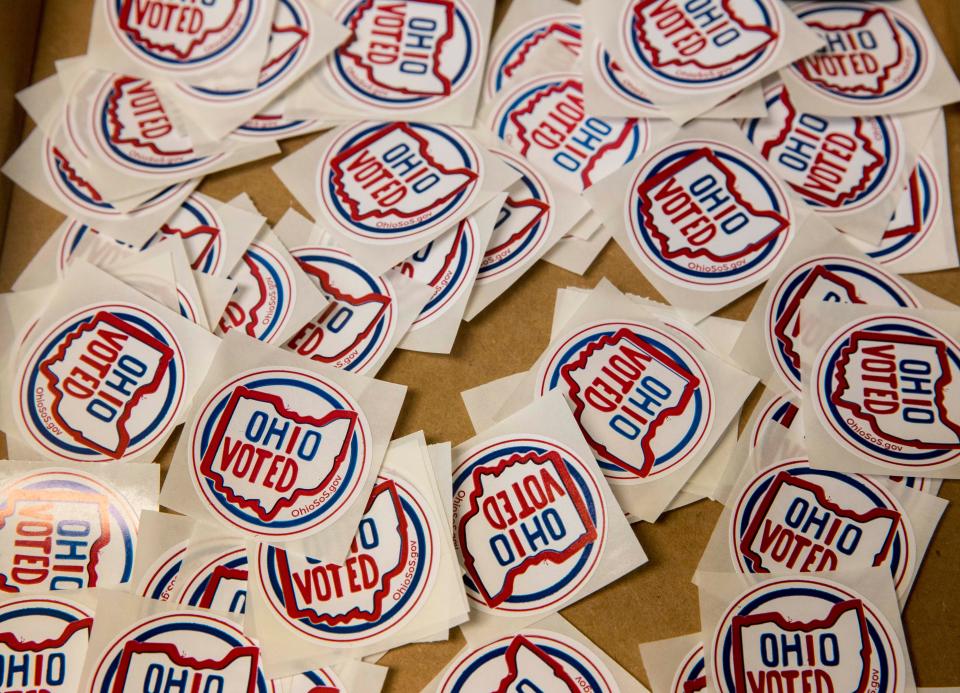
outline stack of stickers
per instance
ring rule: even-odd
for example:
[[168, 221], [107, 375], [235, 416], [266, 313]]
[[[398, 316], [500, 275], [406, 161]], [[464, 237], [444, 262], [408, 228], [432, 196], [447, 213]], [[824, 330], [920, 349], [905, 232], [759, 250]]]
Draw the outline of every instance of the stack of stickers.
[[[960, 311], [900, 275], [957, 267], [942, 106], [960, 99], [960, 87], [915, 0], [609, 0], [513, 2], [493, 32], [494, 0], [94, 0], [87, 54], [57, 61], [55, 73], [17, 95], [36, 126], [3, 168], [28, 193], [65, 215], [0, 300], [0, 422], [10, 459], [0, 463], [0, 688], [25, 691], [376, 692], [385, 680], [384, 653], [407, 644], [446, 641], [459, 625], [467, 644], [427, 687], [431, 691], [648, 691], [559, 613], [648, 562], [632, 526], [704, 498], [725, 505], [692, 579], [700, 589], [701, 632], [640, 646], [653, 692], [812, 691], [909, 693], [916, 688], [900, 616], [945, 507], [939, 484], [960, 474]], [[548, 344], [527, 369], [461, 393], [477, 435], [465, 442], [428, 444], [423, 432], [393, 438], [408, 388], [375, 378], [397, 348], [448, 355], [465, 325], [512, 288], [541, 259], [582, 275], [612, 237], [663, 300], [623, 293], [607, 280], [558, 290]], [[271, 166], [300, 206], [267, 223], [247, 193], [223, 202], [199, 191], [202, 177], [278, 154], [280, 139], [324, 130]], [[745, 322], [713, 315], [754, 288], [759, 295]], [[740, 433], [740, 414], [759, 383], [767, 390]]]

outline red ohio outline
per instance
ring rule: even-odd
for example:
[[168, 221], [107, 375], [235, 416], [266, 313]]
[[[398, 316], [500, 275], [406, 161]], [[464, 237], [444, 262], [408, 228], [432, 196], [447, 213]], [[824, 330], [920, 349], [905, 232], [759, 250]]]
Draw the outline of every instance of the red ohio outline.
[[[235, 388], [219, 417], [206, 451], [201, 461], [199, 473], [212, 482], [214, 488], [226, 496], [227, 501], [252, 512], [265, 523], [274, 519], [280, 511], [293, 505], [302, 497], [314, 495], [325, 487], [339, 470], [346, 456], [358, 417], [357, 412], [345, 410], [332, 410], [320, 418], [298, 413], [287, 408], [282, 398], [273, 394], [252, 389], [242, 385]], [[234, 491], [224, 476], [214, 468], [214, 460], [241, 397], [272, 406], [278, 415], [296, 424], [306, 424], [320, 428], [336, 420], [346, 419], [350, 424], [338, 454], [334, 458], [331, 469], [319, 483], [311, 488], [298, 488], [288, 497], [280, 497], [272, 510], [267, 511], [259, 498], [247, 498]]]
[[[392, 85], [379, 82], [375, 77], [373, 67], [365, 62], [364, 56], [351, 52], [350, 48], [356, 42], [358, 25], [368, 10], [372, 9], [376, 0], [365, 0], [357, 6], [347, 28], [352, 32], [351, 40], [338, 49], [339, 54], [355, 63], [357, 67], [364, 71], [372, 84], [391, 91], [415, 96], [430, 97], [448, 97], [452, 91], [452, 80], [440, 72], [440, 58], [445, 44], [453, 37], [455, 25], [454, 3], [449, 0], [401, 0], [390, 4], [405, 6], [405, 13], [410, 4], [436, 5], [444, 8], [447, 22], [447, 31], [438, 37], [431, 56], [433, 76], [439, 80], [443, 90], [439, 93], [416, 91], [401, 85]], [[404, 14], [404, 28], [408, 24]]]
[[[111, 539], [110, 523], [109, 519], [110, 503], [105, 495], [92, 492], [79, 492], [70, 490], [17, 488], [5, 493], [4, 505], [0, 510], [0, 532], [6, 527], [7, 518], [14, 518], [17, 503], [24, 502], [70, 505], [74, 505], [82, 503], [97, 506], [100, 520], [100, 533], [96, 540], [89, 546], [89, 553], [86, 570], [88, 587], [96, 587], [98, 582], [97, 568], [101, 552], [109, 543]], [[21, 591], [4, 573], [0, 572], [0, 592], [17, 593]]]
[[[866, 122], [865, 118], [853, 116], [854, 128], [853, 136], [861, 143], [864, 151], [873, 159], [863, 169], [859, 182], [846, 192], [839, 192], [835, 198], [828, 198], [802, 184], [787, 181], [790, 186], [799, 193], [830, 208], [840, 208], [849, 201], [854, 199], [866, 189], [875, 170], [882, 166], [885, 161], [883, 154], [874, 149], [870, 140], [864, 133]], [[798, 112], [785, 88], [780, 86], [778, 97], [787, 111], [783, 126], [774, 138], [764, 143], [761, 148], [761, 155], [769, 161], [774, 148], [784, 143], [791, 132]]]
[[[463, 559], [463, 566], [486, 604], [493, 608], [510, 598], [516, 578], [532, 567], [546, 561], [559, 565], [599, 538], [596, 527], [587, 509], [585, 501], [567, 469], [564, 461], [558, 452], [550, 450], [542, 454], [533, 451], [522, 454], [518, 452], [491, 465], [479, 465], [471, 471], [473, 487], [469, 497], [469, 508], [460, 518], [457, 528], [458, 541]], [[551, 465], [577, 512], [585, 529], [584, 533], [563, 550], [551, 549], [529, 556], [512, 568], [508, 569], [500, 592], [490, 595], [475, 568], [475, 559], [470, 553], [466, 536], [466, 526], [469, 520], [480, 512], [479, 499], [483, 492], [481, 475], [499, 477], [508, 467], [544, 461]]]
[[[560, 375], [568, 385], [567, 395], [574, 404], [574, 415], [583, 434], [595, 454], [624, 471], [645, 478], [650, 474], [656, 459], [651, 446], [657, 428], [672, 416], [684, 412], [700, 382], [699, 378], [672, 358], [649, 343], [641, 341], [629, 328], [622, 328], [612, 335], [603, 335], [595, 342], [588, 344], [580, 353], [576, 359], [565, 364], [560, 369]], [[649, 354], [656, 360], [685, 379], [687, 383], [678, 403], [674, 406], [663, 409], [649, 425], [646, 433], [641, 440], [641, 448], [643, 460], [639, 467], [614, 455], [602, 442], [595, 440], [581, 423], [581, 417], [586, 408], [586, 404], [581, 398], [580, 386], [570, 375], [571, 371], [584, 368], [592, 355], [606, 346], [612, 346], [625, 339], [632, 343], [634, 347]]]
[[219, 659], [197, 659], [181, 653], [180, 649], [175, 644], [166, 642], [145, 642], [131, 640], [124, 643], [110, 693], [124, 693], [127, 689], [127, 676], [133, 654], [158, 654], [165, 655], [172, 665], [196, 671], [222, 671], [239, 659], [249, 658], [250, 662], [248, 681], [244, 689], [246, 693], [255, 693], [257, 686], [257, 674], [259, 666], [260, 648], [255, 646], [239, 646], [231, 648], [225, 656]]
[[826, 32], [838, 32], [849, 31], [866, 26], [874, 15], [882, 14], [890, 27], [895, 38], [897, 47], [897, 60], [893, 64], [884, 66], [882, 74], [877, 77], [877, 88], [872, 88], [862, 85], [847, 87], [832, 83], [829, 79], [815, 76], [808, 71], [807, 64], [810, 58], [814, 58], [820, 55], [820, 51], [797, 61], [795, 67], [807, 81], [827, 89], [847, 93], [865, 92], [870, 94], [879, 95], [884, 94], [885, 84], [893, 70], [900, 65], [904, 58], [904, 52], [899, 30], [885, 9], [878, 7], [874, 7], [864, 13], [859, 21], [844, 25], [832, 26], [827, 26], [817, 20], [805, 21], [806, 25], [812, 29], [819, 29]]
[[[330, 161], [330, 173], [337, 197], [349, 207], [352, 221], [358, 222], [371, 217], [382, 218], [392, 215], [402, 218], [413, 218], [431, 211], [475, 183], [479, 177], [477, 173], [467, 168], [459, 168], [449, 169], [433, 159], [429, 152], [429, 142], [419, 134], [406, 122], [396, 122], [376, 130], [346, 149], [336, 154]], [[360, 212], [359, 204], [348, 195], [343, 180], [346, 173], [340, 164], [361, 150], [399, 130], [415, 140], [419, 147], [419, 153], [427, 164], [446, 176], [462, 175], [467, 179], [450, 192], [418, 210], [411, 212], [401, 212], [395, 209], [378, 210], [374, 209], [365, 213]]]
[[205, 29], [198, 38], [193, 39], [185, 50], [178, 49], [172, 44], [165, 44], [154, 42], [142, 34], [139, 29], [129, 24], [133, 7], [137, 0], [126, 0], [121, 8], [118, 19], [119, 28], [130, 37], [132, 41], [153, 51], [168, 52], [172, 54], [181, 61], [188, 60], [196, 47], [202, 45], [210, 35], [218, 33], [228, 26], [237, 13], [242, 0], [234, 0], [234, 6], [224, 22], [221, 26]]
[[[641, 202], [641, 212], [653, 238], [657, 241], [661, 252], [665, 258], [672, 259], [684, 256], [694, 258], [704, 256], [715, 262], [730, 262], [746, 256], [771, 242], [779, 235], [788, 229], [790, 224], [789, 219], [774, 211], [759, 211], [739, 193], [736, 187], [736, 178], [732, 171], [709, 148], [701, 147], [688, 154], [638, 185], [635, 191]], [[655, 225], [652, 213], [653, 203], [649, 192], [665, 180], [674, 176], [679, 172], [696, 164], [702, 159], [706, 159], [722, 173], [726, 182], [726, 189], [735, 200], [740, 205], [752, 216], [773, 219], [779, 226], [764, 236], [731, 255], [718, 255], [712, 252], [706, 247], [696, 249], [682, 248], [676, 251], [670, 251], [668, 242], [669, 237]]]
[[[140, 78], [125, 76], [118, 76], [114, 80], [107, 98], [107, 114], [110, 124], [109, 138], [112, 143], [120, 145], [127, 144], [139, 149], [145, 148], [160, 156], [184, 156], [193, 153], [193, 148], [176, 151], [162, 151], [154, 142], [146, 142], [134, 136], [122, 137], [121, 133], [128, 128], [120, 119], [118, 112], [121, 96], [126, 96], [125, 87], [132, 83], [141, 83], [153, 86], [149, 80]], [[154, 88], [158, 102], [163, 110], [159, 95]]]
[[[146, 332], [106, 311], [98, 311], [91, 319], [83, 323], [72, 333], [64, 337], [62, 343], [56, 351], [38, 364], [38, 368], [47, 381], [47, 386], [50, 390], [53, 398], [50, 408], [51, 416], [74, 440], [116, 460], [123, 456], [130, 441], [130, 433], [126, 430], [125, 425], [136, 407], [143, 398], [157, 391], [166, 376], [166, 372], [174, 357], [173, 349]], [[160, 353], [160, 359], [152, 379], [139, 387], [134, 395], [128, 399], [115, 423], [118, 435], [118, 442], [115, 450], [107, 448], [85, 437], [84, 432], [69, 425], [59, 412], [59, 407], [65, 396], [58, 387], [60, 380], [51, 370], [52, 364], [65, 360], [70, 345], [84, 333], [93, 331], [101, 323], [106, 323], [118, 331]]]
[[91, 198], [96, 202], [102, 202], [103, 199], [99, 192], [87, 181], [79, 175], [59, 148], [51, 145], [51, 151], [58, 169], [72, 182], [78, 186], [86, 190]]
[[40, 641], [20, 640], [16, 633], [11, 632], [0, 632], [0, 645], [16, 652], [30, 652], [39, 653], [49, 649], [61, 648], [79, 631], [92, 629], [93, 617], [85, 617], [65, 624], [63, 631], [59, 635]]
[[789, 620], [779, 612], [771, 612], [733, 616], [731, 626], [733, 645], [732, 655], [736, 681], [736, 691], [751, 691], [747, 683], [744, 669], [743, 648], [741, 629], [748, 626], [766, 623], [770, 623], [782, 630], [790, 632], [798, 631], [807, 633], [832, 626], [848, 611], [855, 611], [860, 625], [862, 672], [857, 689], [853, 693], [865, 693], [870, 679], [869, 661], [872, 651], [862, 602], [859, 598], [835, 603], [826, 617], [805, 622]]
[[538, 210], [531, 221], [526, 224], [519, 230], [510, 236], [501, 244], [487, 248], [485, 252], [485, 257], [492, 255], [508, 247], [525, 236], [537, 224], [550, 212], [550, 205], [540, 200], [530, 198], [522, 200], [516, 200], [511, 197], [507, 197], [502, 206], [509, 209], [516, 209], [532, 207]]
[[199, 599], [197, 605], [202, 608], [209, 609], [223, 581], [230, 580], [242, 581], [247, 582], [249, 573], [247, 568], [232, 568], [222, 565], [215, 566]]
[[872, 566], [880, 566], [886, 560], [896, 535], [902, 524], [901, 514], [895, 509], [876, 507], [862, 513], [842, 507], [828, 498], [825, 490], [822, 486], [791, 474], [785, 470], [778, 473], [763, 496], [752, 519], [739, 543], [739, 548], [743, 556], [750, 560], [756, 573], [770, 573], [763, 565], [763, 556], [755, 552], [751, 547], [758, 534], [778, 491], [783, 487], [796, 487], [812, 493], [821, 507], [841, 518], [864, 524], [879, 518], [885, 518], [893, 521], [880, 551], [874, 557]]
[[[505, 77], [511, 77], [514, 71], [526, 63], [527, 57], [531, 50], [552, 36], [557, 35], [557, 42], [564, 47], [572, 54], [579, 57], [582, 47], [582, 35], [580, 31], [575, 30], [563, 22], [552, 21], [538, 32], [520, 44], [520, 49], [516, 51], [514, 59], [504, 65], [500, 70]], [[570, 37], [565, 42], [561, 36]]]
[[198, 236], [207, 236], [208, 240], [204, 244], [200, 252], [190, 266], [195, 270], [199, 270], [205, 259], [212, 251], [220, 236], [221, 231], [219, 228], [203, 224], [197, 226], [188, 230], [172, 227], [165, 223], [160, 229], [161, 233], [166, 236], [178, 236], [185, 241], [190, 238]]
[[581, 690], [574, 680], [570, 677], [559, 662], [522, 634], [514, 637], [503, 656], [507, 663], [508, 673], [501, 681], [495, 693], [508, 693], [511, 684], [515, 682], [520, 675], [519, 666], [517, 659], [519, 652], [523, 647], [532, 653], [549, 667], [557, 679], [563, 682], [572, 693]]
[[747, 31], [765, 34], [767, 38], [756, 47], [746, 52], [737, 55], [728, 61], [714, 64], [705, 64], [695, 59], [683, 60], [674, 58], [666, 61], [660, 61], [660, 50], [649, 42], [645, 28], [647, 18], [642, 14], [643, 10], [655, 3], [666, 4], [673, 4], [672, 8], [682, 12], [678, 6], [670, 0], [641, 0], [633, 7], [634, 21], [634, 30], [637, 37], [650, 55], [651, 61], [654, 66], [660, 68], [674, 64], [679, 65], [694, 65], [702, 69], [709, 70], [721, 68], [743, 60], [766, 49], [770, 43], [779, 39], [779, 35], [765, 25], [749, 25], [738, 16], [730, 6], [730, 0], [720, 0], [722, 6], [732, 21]]
[[[866, 422], [875, 435], [885, 440], [916, 449], [949, 450], [960, 449], [960, 425], [949, 420], [945, 401], [945, 388], [953, 380], [947, 357], [947, 348], [945, 343], [938, 339], [919, 337], [895, 333], [879, 333], [866, 330], [857, 330], [850, 335], [848, 344], [842, 347], [835, 367], [837, 386], [830, 394], [830, 401], [836, 407], [849, 410], [854, 416]], [[857, 351], [860, 340], [924, 345], [935, 349], [941, 367], [942, 375], [934, 385], [935, 393], [934, 402], [943, 424], [957, 435], [958, 441], [951, 444], [934, 444], [923, 441], [903, 439], [882, 430], [872, 414], [863, 410], [859, 404], [841, 399], [843, 394], [850, 386], [846, 371], [852, 354]]]
[[[374, 606], [372, 612], [366, 612], [355, 606], [343, 614], [334, 615], [323, 613], [311, 608], [298, 608], [296, 604], [293, 581], [286, 550], [276, 548], [277, 571], [288, 616], [295, 619], [306, 618], [311, 624], [325, 624], [329, 626], [335, 626], [355, 620], [371, 623], [377, 622], [382, 616], [384, 599], [394, 590], [390, 582], [404, 571], [409, 559], [409, 537], [408, 524], [399, 497], [395, 482], [389, 479], [383, 479], [373, 488], [366, 507], [365, 514], [370, 510], [379, 496], [383, 493], [389, 494], [395, 514], [400, 541], [401, 552], [396, 566], [385, 572], [381, 572], [381, 584], [372, 597]], [[356, 538], [351, 549], [351, 554], [355, 553]]]
[[912, 222], [906, 225], [893, 228], [889, 228], [884, 232], [882, 240], [886, 241], [892, 238], [897, 238], [901, 236], [918, 234], [924, 226], [923, 212], [921, 206], [921, 197], [919, 176], [920, 164], [918, 161], [911, 173], [904, 194], [909, 196], [908, 198], [911, 207], [913, 218]]

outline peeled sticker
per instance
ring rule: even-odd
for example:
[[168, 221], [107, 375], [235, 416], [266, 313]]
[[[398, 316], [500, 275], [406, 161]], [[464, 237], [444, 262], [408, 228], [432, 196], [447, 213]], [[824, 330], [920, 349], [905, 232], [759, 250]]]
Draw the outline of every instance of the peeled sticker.
[[73, 265], [21, 349], [13, 369], [12, 408], [3, 427], [23, 443], [17, 456], [76, 461], [152, 461], [177, 424], [181, 423], [187, 407], [209, 363], [218, 340], [208, 332], [87, 263], [78, 261]]
[[275, 15], [276, 0], [217, 0], [195, 6], [171, 6], [156, 2], [138, 2], [134, 0], [112, 0], [95, 4], [87, 52], [90, 60], [103, 69], [117, 69], [144, 76], [221, 89], [250, 89], [256, 87], [261, 67], [271, 35], [271, 20]]
[[332, 120], [353, 120], [367, 118], [407, 119], [466, 126], [471, 126], [480, 92], [494, 6], [490, 0], [324, 0], [323, 9], [350, 32], [350, 39], [344, 42], [313, 71], [307, 79], [313, 104], [323, 117]]
[[229, 278], [237, 282], [237, 288], [217, 324], [216, 333], [221, 336], [233, 332], [240, 333], [268, 344], [284, 344], [310, 320], [325, 309], [328, 303], [327, 299], [268, 226], [264, 226], [246, 249], [239, 261], [229, 274]]
[[713, 0], [694, 4], [657, 0], [596, 0], [584, 16], [600, 42], [609, 52], [610, 57], [629, 79], [644, 92], [665, 116], [682, 123], [706, 112], [729, 97], [823, 45], [823, 40], [796, 18], [780, 0]]
[[195, 518], [210, 521], [248, 538], [269, 541], [329, 559], [339, 558], [352, 539], [367, 496], [374, 481], [403, 398], [404, 388], [327, 367], [236, 334], [226, 335], [194, 400], [162, 491], [163, 505]]
[[461, 627], [469, 643], [475, 643], [522, 628], [586, 596], [647, 561], [645, 553], [634, 536], [564, 400], [552, 393], [456, 448], [453, 454], [454, 541], [463, 571], [463, 581], [472, 609], [471, 621]]
[[657, 144], [633, 164], [592, 187], [585, 193], [592, 206], [604, 214], [604, 222], [620, 245], [645, 276], [672, 305], [696, 315], [695, 319], [703, 318], [767, 279], [801, 227], [812, 215], [792, 197], [787, 187], [732, 123], [696, 121], [682, 129], [674, 138]]
[[781, 73], [802, 108], [826, 116], [840, 115], [851, 116], [892, 114], [939, 107], [960, 99], [960, 85], [934, 36], [918, 4], [913, 0], [849, 3], [831, 0], [825, 2], [791, 2], [790, 7], [799, 19], [823, 39], [823, 48], [796, 61]]
[[0, 597], [0, 654], [5, 662], [4, 680], [8, 690], [60, 692], [79, 689], [81, 673], [94, 617], [95, 601], [90, 594], [77, 593], [68, 599], [57, 592], [25, 596], [21, 595]]
[[808, 225], [798, 237], [764, 287], [733, 351], [733, 356], [742, 367], [762, 379], [765, 385], [776, 393], [799, 395], [802, 381], [800, 343], [802, 338], [801, 305], [805, 300], [835, 303], [869, 304], [879, 306], [948, 308], [952, 305], [902, 278], [859, 253], [846, 239], [830, 228], [818, 225]]
[[[884, 308], [858, 305], [837, 305], [817, 312], [819, 334], [810, 338], [809, 350], [802, 353], [803, 382], [809, 383], [803, 394], [804, 431], [812, 462], [819, 467], [863, 473], [954, 478], [960, 476], [960, 426], [957, 422], [960, 403], [954, 383], [960, 363], [959, 326], [953, 311]], [[806, 301], [803, 311], [812, 310], [815, 305]]]
[[500, 216], [505, 195], [500, 194], [458, 224], [395, 266], [387, 276], [401, 275], [432, 288], [432, 293], [398, 346], [403, 349], [435, 353], [449, 353], [452, 349], [461, 325], [464, 313], [497, 221]]
[[241, 628], [227, 617], [212, 612], [167, 605], [126, 593], [103, 590], [98, 595], [99, 612], [89, 638], [81, 690], [143, 690], [161, 681], [174, 686], [180, 681], [190, 690], [200, 691], [218, 689], [250, 693], [277, 693], [278, 687], [265, 675], [259, 644], [242, 632]]
[[130, 582], [138, 538], [138, 522], [141, 510], [156, 510], [160, 468], [153, 465], [92, 465], [68, 462], [56, 463], [3, 461], [0, 480], [0, 593], [28, 593], [117, 586]]
[[701, 592], [701, 620], [706, 648], [707, 682], [709, 690], [727, 693], [783, 687], [798, 681], [821, 690], [868, 691], [872, 679], [881, 690], [914, 693], [913, 674], [890, 577], [884, 568], [834, 574], [771, 578], [744, 590], [734, 577], [715, 576], [707, 593]]
[[327, 665], [375, 653], [421, 639], [464, 621], [469, 614], [442, 505], [432, 477], [426, 445], [421, 433], [392, 442], [383, 467], [374, 483], [349, 551], [337, 561], [324, 561], [265, 543], [251, 549], [251, 604], [256, 632], [265, 644], [265, 662], [277, 676], [301, 671], [304, 665]]
[[314, 361], [359, 374], [374, 375], [384, 363], [414, 322], [433, 294], [433, 289], [395, 273], [374, 275], [346, 251], [338, 247], [333, 239], [291, 209], [281, 219], [275, 230], [301, 268], [315, 283], [329, 301], [326, 307], [291, 337], [284, 347]]
[[551, 392], [562, 393], [597, 462], [623, 509], [639, 520], [655, 521], [721, 438], [733, 417], [753, 388], [756, 380], [705, 350], [697, 332], [681, 324], [664, 323], [607, 283], [595, 289], [563, 326], [497, 414], [498, 419]]
[[374, 272], [385, 271], [460, 222], [520, 176], [479, 145], [465, 130], [413, 122], [363, 122], [343, 126], [323, 135], [274, 166], [274, 171], [323, 228], [333, 233], [341, 245]]
[[598, 693], [628, 692], [633, 693], [648, 693], [645, 687], [560, 615], [547, 617], [532, 627], [526, 627], [506, 636], [483, 643], [470, 643], [456, 655], [443, 671], [423, 689], [432, 693], [477, 693], [489, 691], [494, 685], [498, 691], [538, 690], [543, 691], [566, 691], [589, 690]]
[[765, 462], [757, 460], [744, 468], [717, 523], [694, 576], [695, 584], [717, 572], [737, 572], [750, 584], [769, 575], [845, 571], [883, 566], [891, 573], [901, 606], [905, 604], [920, 565], [946, 504], [936, 496], [884, 483], [879, 477], [815, 469], [804, 456]]
[[879, 245], [921, 149], [929, 137], [936, 115], [934, 110], [895, 116], [840, 116], [826, 117], [800, 110], [795, 104], [793, 96], [782, 83], [775, 83], [764, 90], [768, 112], [764, 118], [748, 120], [743, 123], [744, 133], [771, 166], [804, 202], [833, 226], [874, 245]]
[[578, 275], [583, 276], [606, 246], [610, 238], [610, 233], [605, 229], [601, 229], [592, 235], [589, 240], [566, 236], [560, 239], [552, 249], [545, 254], [543, 259], [547, 262]]

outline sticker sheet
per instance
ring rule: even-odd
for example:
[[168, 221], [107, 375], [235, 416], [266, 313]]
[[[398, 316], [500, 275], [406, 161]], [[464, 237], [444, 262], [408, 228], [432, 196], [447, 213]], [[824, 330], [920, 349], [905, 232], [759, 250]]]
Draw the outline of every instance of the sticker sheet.
[[251, 546], [250, 607], [254, 617], [253, 628], [263, 644], [265, 665], [274, 676], [292, 675], [311, 666], [335, 664], [413, 642], [465, 621], [469, 612], [444, 509], [431, 474], [429, 457], [422, 434], [415, 434], [392, 442], [346, 558], [327, 562], [272, 545]]
[[938, 111], [931, 110], [895, 116], [840, 116], [826, 117], [800, 109], [783, 83], [769, 84], [764, 93], [768, 112], [765, 117], [743, 122], [744, 133], [773, 169], [807, 205], [832, 225], [874, 246], [879, 246], [904, 189], [917, 162], [919, 153], [930, 136]]
[[604, 214], [604, 224], [641, 272], [672, 305], [695, 314], [695, 320], [711, 314], [769, 277], [795, 236], [804, 234], [803, 226], [822, 222], [792, 196], [788, 188], [733, 123], [695, 122], [684, 127], [673, 138], [655, 145], [635, 162], [592, 187], [585, 193], [592, 206]]
[[781, 72], [781, 76], [795, 95], [799, 108], [825, 116], [850, 116], [894, 114], [938, 107], [960, 98], [960, 85], [931, 30], [916, 0], [870, 1], [851, 3], [840, 0], [808, 1], [790, 3], [790, 7], [799, 19], [823, 39], [823, 48], [798, 60]]
[[0, 593], [25, 594], [47, 591], [81, 591], [85, 588], [119, 586], [131, 581], [141, 511], [158, 509], [159, 466], [153, 465], [93, 465], [77, 462], [46, 463], [5, 460], [0, 467]]
[[584, 434], [596, 460], [624, 510], [635, 518], [653, 523], [720, 440], [757, 380], [697, 345], [699, 335], [682, 324], [666, 323], [604, 281], [585, 300], [534, 364], [496, 416], [500, 418], [555, 389], [562, 394]]
[[398, 273], [374, 275], [346, 251], [338, 247], [334, 239], [293, 210], [288, 210], [274, 231], [304, 272], [308, 274], [329, 302], [324, 310], [302, 326], [285, 345], [287, 349], [312, 360], [355, 373], [373, 376], [397, 346], [433, 295], [433, 289]]
[[706, 679], [703, 638], [701, 632], [677, 637], [640, 644], [639, 648], [645, 669], [651, 684], [652, 693], [694, 693], [705, 690], [707, 686]]
[[845, 237], [826, 227], [811, 225], [796, 239], [766, 283], [753, 308], [733, 352], [734, 357], [741, 367], [759, 377], [770, 390], [782, 394], [799, 395], [801, 388], [801, 375], [799, 347], [796, 343], [801, 336], [800, 309], [804, 300], [838, 303], [853, 303], [883, 306], [946, 308], [952, 305], [895, 274], [858, 252]]
[[375, 273], [381, 273], [409, 256], [474, 212], [520, 177], [515, 171], [485, 149], [466, 130], [415, 122], [381, 122], [369, 121], [342, 126], [318, 138], [272, 167], [274, 172], [324, 229], [332, 232], [342, 246]]
[[11, 372], [10, 411], [4, 410], [3, 429], [14, 436], [8, 443], [11, 454], [26, 459], [150, 462], [181, 421], [220, 341], [204, 329], [89, 264], [79, 260], [72, 265], [17, 354]]
[[703, 626], [708, 690], [726, 693], [739, 693], [753, 686], [787, 686], [790, 681], [806, 682], [823, 690], [868, 690], [870, 680], [876, 680], [877, 689], [893, 693], [917, 691], [890, 573], [882, 567], [866, 570], [822, 575], [814, 573], [800, 577], [773, 577], [745, 589], [737, 576], [713, 576], [700, 592], [701, 622]]
[[422, 693], [449, 693], [485, 690], [499, 683], [499, 690], [562, 691], [586, 690], [599, 692], [648, 693], [646, 688], [563, 617], [554, 614], [536, 623], [499, 638], [483, 643], [470, 643], [456, 655], [447, 667], [424, 688]]
[[647, 558], [625, 518], [564, 399], [557, 393], [551, 393], [454, 449], [453, 454], [454, 542], [463, 571], [463, 581], [471, 607], [470, 621], [460, 626], [469, 644], [476, 644], [516, 631], [588, 595], [646, 562]]
[[562, 237], [553, 248], [545, 254], [544, 260], [549, 263], [578, 275], [584, 275], [606, 246], [611, 237], [610, 232], [602, 228], [592, 235], [588, 241], [569, 236]]
[[144, 510], [140, 515], [139, 536], [130, 585], [130, 592], [139, 596], [166, 602], [170, 601], [180, 568], [184, 554], [197, 521], [192, 518], [166, 512], [156, 512]]
[[612, 59], [657, 107], [661, 114], [681, 123], [706, 112], [738, 92], [824, 45], [824, 40], [804, 24], [779, 0], [724, 0], [720, 2], [666, 3], [647, 0], [593, 0], [584, 16]]
[[808, 301], [801, 306], [801, 316], [817, 313], [801, 340], [801, 362], [805, 386], [802, 401], [804, 432], [813, 466], [850, 472], [960, 479], [960, 393], [955, 386], [960, 355], [960, 316], [957, 312], [906, 308], [884, 308], [852, 304], [818, 306]]

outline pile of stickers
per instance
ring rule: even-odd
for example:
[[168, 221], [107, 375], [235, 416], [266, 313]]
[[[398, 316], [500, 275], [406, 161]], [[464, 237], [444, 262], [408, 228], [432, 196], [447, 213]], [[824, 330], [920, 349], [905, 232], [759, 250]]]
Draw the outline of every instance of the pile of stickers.
[[[383, 653], [410, 643], [446, 641], [459, 625], [468, 644], [429, 685], [427, 691], [647, 691], [558, 612], [648, 562], [631, 525], [707, 497], [725, 505], [693, 578], [700, 589], [701, 633], [639, 645], [654, 693], [812, 691], [910, 693], [916, 689], [900, 614], [947, 502], [936, 496], [942, 479], [960, 479], [960, 310], [900, 275], [958, 267], [941, 106], [960, 99], [958, 83], [916, 1], [648, 0], [514, 0], [491, 38], [495, 0], [95, 0], [87, 53], [57, 62], [56, 74], [17, 95], [36, 126], [2, 170], [22, 188], [66, 216], [0, 301], [0, 424], [11, 460], [0, 462], [0, 688], [19, 691], [376, 692], [384, 682]], [[458, 446], [393, 435], [408, 388], [374, 378], [395, 349], [449, 354], [463, 325], [508, 291], [540, 258], [582, 275], [612, 237], [666, 302], [622, 293], [609, 282], [558, 291], [549, 345], [528, 369], [462, 393], [477, 435]], [[292, 209], [270, 226], [247, 194], [223, 202], [196, 191], [203, 176], [277, 154], [279, 139], [324, 130], [272, 168], [312, 220]], [[745, 323], [712, 315], [763, 284]], [[740, 410], [760, 382], [767, 389], [739, 437]], [[158, 460], [164, 447], [173, 455], [162, 483]]]

